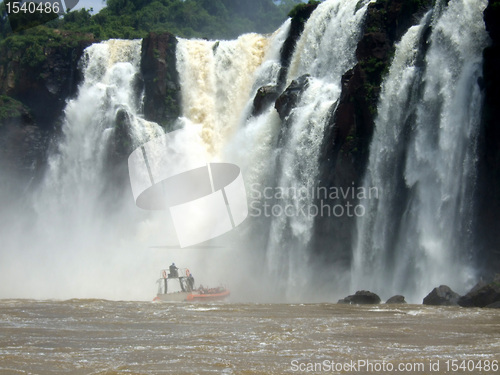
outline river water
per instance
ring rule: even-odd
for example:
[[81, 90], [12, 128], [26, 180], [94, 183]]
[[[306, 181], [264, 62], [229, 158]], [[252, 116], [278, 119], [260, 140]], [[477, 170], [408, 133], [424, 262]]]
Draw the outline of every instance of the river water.
[[455, 307], [432, 307], [417, 305], [386, 305], [354, 306], [331, 304], [278, 304], [234, 303], [200, 304], [139, 302], [73, 299], [65, 301], [45, 300], [0, 300], [0, 374], [237, 374], [346, 373], [369, 374], [398, 372], [412, 374], [497, 374], [500, 357], [500, 315], [497, 309], [466, 309]]

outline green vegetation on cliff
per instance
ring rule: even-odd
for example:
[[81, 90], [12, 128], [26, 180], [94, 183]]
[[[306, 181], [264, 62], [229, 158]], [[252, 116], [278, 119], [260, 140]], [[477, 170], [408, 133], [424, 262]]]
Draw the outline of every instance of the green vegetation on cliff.
[[291, 11], [289, 12], [288, 16], [293, 19], [297, 19], [302, 22], [306, 21], [308, 17], [307, 18], [303, 18], [302, 14], [304, 14], [305, 9], [306, 9], [311, 6], [316, 6], [320, 4], [322, 2], [315, 0], [310, 0], [306, 3], [299, 4], [293, 7]]
[[92, 39], [91, 35], [75, 32], [66, 32], [50, 28], [43, 25], [18, 33], [13, 34], [6, 38], [0, 41], [0, 66], [15, 63], [34, 68], [38, 66], [47, 59], [47, 50], [51, 48], [63, 47], [68, 48], [73, 48], [77, 45], [79, 41], [86, 39]]
[[20, 102], [14, 99], [4, 95], [0, 95], [0, 129], [8, 119], [19, 118], [24, 115], [27, 115], [28, 111], [26, 107]]
[[[288, 12], [302, 0], [283, 0], [278, 2], [271, 0], [114, 0], [107, 0], [107, 6], [95, 15], [92, 9], [82, 9], [68, 12], [64, 17], [45, 23], [46, 27], [83, 33], [92, 33], [96, 39], [123, 38], [140, 38], [146, 36], [148, 32], [163, 32], [167, 31], [182, 37], [196, 37], [214, 39], [232, 39], [244, 33], [251, 32], [269, 33], [274, 32], [287, 17]], [[4, 37], [8, 36], [8, 28], [4, 25], [1, 30]], [[0, 12], [3, 6], [3, 2], [0, 6]]]

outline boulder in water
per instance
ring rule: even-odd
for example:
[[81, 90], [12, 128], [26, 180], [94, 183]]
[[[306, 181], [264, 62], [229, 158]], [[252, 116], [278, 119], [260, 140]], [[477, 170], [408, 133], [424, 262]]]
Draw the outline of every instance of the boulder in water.
[[500, 308], [500, 301], [497, 301], [497, 302], [490, 304], [484, 307], [487, 308]]
[[406, 304], [405, 297], [401, 295], [396, 295], [390, 298], [386, 301], [386, 304]]
[[460, 297], [458, 301], [458, 305], [465, 307], [489, 307], [496, 303], [500, 303], [500, 274], [495, 277], [495, 278], [492, 282], [488, 283], [481, 281], [464, 296]]
[[380, 297], [376, 294], [369, 291], [361, 290], [363, 291], [357, 291], [354, 295], [350, 295], [338, 301], [339, 304], [379, 304], [381, 301]]
[[452, 289], [445, 285], [442, 285], [433, 289], [423, 300], [423, 305], [446, 306], [457, 306], [458, 299], [460, 298], [460, 295], [454, 292]]

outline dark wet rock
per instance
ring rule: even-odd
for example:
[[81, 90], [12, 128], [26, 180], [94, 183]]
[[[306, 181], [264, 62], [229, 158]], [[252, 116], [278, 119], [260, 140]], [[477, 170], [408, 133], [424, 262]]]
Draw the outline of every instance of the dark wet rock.
[[405, 297], [401, 295], [396, 295], [390, 298], [386, 301], [386, 304], [406, 304]]
[[33, 177], [39, 166], [44, 163], [47, 144], [47, 139], [43, 131], [37, 126], [26, 124], [20, 125], [12, 123], [3, 126], [0, 130], [0, 166], [2, 166], [2, 171], [8, 171], [13, 175], [17, 175], [18, 177], [26, 180]]
[[36, 125], [28, 108], [21, 103], [13, 99], [6, 96], [0, 96], [0, 169], [1, 173], [0, 180], [0, 202], [1, 209], [6, 209], [18, 199], [22, 199], [24, 193], [41, 171], [41, 166], [45, 163], [48, 138], [46, 132]]
[[[106, 161], [107, 177], [105, 182], [106, 186], [105, 189], [111, 190], [116, 186], [129, 186], [128, 157], [137, 145], [135, 144], [132, 131], [133, 125], [133, 120], [132, 116], [125, 107], [117, 109], [114, 121], [113, 127], [110, 134], [106, 151]], [[114, 203], [110, 203], [109, 209], [115, 209], [113, 208]]]
[[277, 99], [275, 103], [275, 107], [279, 114], [281, 120], [285, 120], [290, 114], [293, 108], [295, 107], [299, 100], [300, 96], [308, 86], [309, 82], [309, 74], [305, 74], [294, 80], [290, 84], [287, 88]]
[[339, 304], [379, 304], [381, 301], [380, 297], [376, 294], [369, 291], [361, 290], [363, 291], [357, 291], [354, 295], [350, 295], [341, 300], [338, 301]]
[[157, 122], [166, 128], [170, 127], [180, 114], [180, 87], [178, 73], [176, 67], [176, 53], [177, 39], [173, 34], [165, 33], [160, 34], [152, 32], [142, 41], [141, 68], [141, 72], [144, 82], [144, 113], [147, 120]]
[[480, 86], [483, 90], [484, 96], [478, 158], [477, 212], [476, 217], [477, 222], [475, 243], [479, 246], [478, 258], [480, 267], [484, 274], [492, 274], [500, 269], [500, 191], [499, 187], [500, 175], [500, 71], [500, 63], [500, 0], [489, 0], [484, 13], [484, 18], [486, 29], [491, 39], [490, 45], [483, 50], [483, 75]]
[[280, 94], [280, 92], [277, 86], [264, 86], [259, 88], [255, 96], [253, 101], [252, 116], [257, 116], [264, 112], [264, 110], [270, 106], [277, 99]]
[[483, 15], [484, 13], [484, 18], [486, 29], [490, 36], [492, 40], [496, 43], [500, 40], [500, 23], [498, 22], [500, 19], [500, 0], [489, 0], [488, 5], [485, 9]]
[[423, 305], [446, 306], [456, 306], [460, 295], [454, 292], [452, 289], [445, 285], [442, 285], [438, 287], [433, 289], [423, 300]]
[[460, 297], [458, 304], [463, 307], [483, 307], [491, 305], [495, 303], [500, 302], [500, 275], [497, 275], [494, 280], [488, 283], [481, 281], [464, 296]]
[[124, 108], [120, 108], [117, 112], [115, 118], [115, 122], [108, 152], [111, 162], [116, 163], [122, 160], [126, 160], [128, 156], [133, 150], [133, 141], [131, 135], [132, 120], [129, 112]]
[[[42, 174], [48, 153], [49, 141], [61, 129], [63, 112], [68, 98], [76, 94], [78, 85], [83, 77], [78, 67], [79, 61], [85, 48], [97, 41], [92, 34], [85, 34], [66, 31], [52, 30], [52, 42], [45, 45], [37, 45], [26, 55], [26, 48], [5, 43], [0, 48], [0, 168], [16, 182], [18, 192], [22, 191]], [[0, 188], [3, 192], [4, 183]]]
[[278, 83], [278, 87], [282, 87], [284, 86], [289, 67], [297, 41], [302, 33], [306, 22], [312, 13], [316, 8], [318, 4], [316, 3], [312, 3], [310, 4], [301, 4], [295, 7], [289, 15], [291, 18], [291, 23], [289, 33], [281, 49], [280, 62], [282, 67], [279, 74]]
[[484, 307], [487, 308], [500, 308], [500, 301], [497, 301], [497, 302], [490, 304]]
[[83, 34], [54, 30], [54, 38], [60, 38], [60, 45], [54, 45], [40, 46], [39, 57], [30, 59], [24, 56], [25, 50], [9, 48], [8, 42], [4, 46], [4, 50], [0, 50], [0, 95], [6, 95], [20, 102], [28, 108], [35, 125], [43, 129], [52, 131], [56, 129], [66, 103], [66, 99], [74, 95], [82, 78], [81, 72], [78, 68], [78, 64], [85, 48], [97, 41], [92, 34]]

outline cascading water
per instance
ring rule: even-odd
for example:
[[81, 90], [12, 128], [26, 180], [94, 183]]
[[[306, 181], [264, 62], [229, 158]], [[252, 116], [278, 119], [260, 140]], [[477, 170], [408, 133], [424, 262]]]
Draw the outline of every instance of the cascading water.
[[[281, 208], [277, 214], [271, 209], [272, 220], [267, 251], [267, 267], [270, 274], [276, 277], [275, 282], [288, 298], [297, 299], [310, 294], [309, 288], [312, 275], [309, 268], [305, 266], [308, 262], [308, 247], [313, 231], [314, 215], [304, 214], [300, 207], [312, 207], [319, 170], [319, 154], [323, 138], [324, 128], [329, 118], [331, 106], [338, 100], [341, 92], [341, 76], [355, 64], [355, 49], [362, 30], [362, 25], [368, 1], [361, 8], [355, 1], [328, 1], [319, 5], [306, 24], [293, 55], [287, 79], [288, 82], [306, 73], [310, 74], [307, 86], [289, 117], [285, 120], [287, 129], [284, 133], [282, 147], [277, 150], [279, 174], [276, 179], [276, 189], [287, 191], [276, 204]], [[286, 207], [293, 208], [293, 215], [286, 214]]]
[[[311, 193], [316, 185], [319, 166], [319, 153], [322, 142], [324, 127], [329, 118], [331, 108], [341, 94], [341, 76], [355, 64], [355, 52], [368, 2], [345, 1], [328, 1], [318, 6], [308, 21], [296, 47], [287, 76], [288, 83], [306, 73], [310, 74], [308, 85], [286, 123], [287, 130], [278, 149], [275, 149], [280, 123], [276, 111], [271, 106], [260, 115], [248, 118], [250, 104], [244, 105], [254, 97], [256, 91], [260, 86], [276, 85], [279, 71], [279, 48], [273, 47], [282, 45], [289, 25], [285, 24], [269, 43], [264, 37], [253, 34], [243, 36], [235, 41], [221, 41], [179, 40], [177, 51], [178, 69], [182, 88], [183, 115], [194, 123], [201, 123], [203, 127], [203, 137], [209, 150], [217, 155], [224, 145], [224, 158], [236, 161], [243, 169], [244, 175], [252, 193], [260, 193], [259, 189], [254, 190], [252, 184], [286, 189], [305, 190], [307, 196], [285, 196], [277, 204], [283, 207], [292, 206], [298, 211], [299, 206], [309, 206], [313, 199]], [[266, 246], [266, 276], [278, 289], [287, 291], [287, 297], [299, 299], [311, 275], [304, 273], [303, 264], [307, 262], [308, 244], [312, 235], [314, 218], [310, 216], [273, 215], [271, 211], [269, 238], [256, 244]], [[256, 69], [263, 62], [268, 68]], [[251, 238], [261, 233], [251, 233]], [[269, 223], [269, 219], [261, 218], [265, 222]], [[250, 76], [255, 83], [253, 88]]]
[[471, 259], [470, 227], [475, 173], [476, 148], [482, 95], [477, 81], [481, 74], [482, 52], [488, 41], [481, 16], [487, 1], [450, 1], [446, 8], [442, 1], [435, 6], [428, 50], [424, 52], [422, 40], [429, 15], [418, 26], [410, 28], [397, 47], [393, 63], [383, 85], [364, 187], [377, 186], [380, 194], [380, 200], [362, 202], [367, 208], [367, 214], [359, 219], [352, 271], [352, 289], [369, 288], [389, 294], [404, 294], [411, 300], [416, 302], [437, 285], [448, 283], [459, 292], [465, 291], [473, 266]]
[[182, 115], [192, 123], [202, 125], [202, 137], [210, 154], [215, 158], [219, 157], [224, 144], [240, 122], [240, 117], [247, 102], [253, 82], [252, 78], [255, 71], [262, 63], [267, 49], [267, 38], [258, 34], [245, 34], [236, 40], [230, 41], [211, 41], [178, 39], [177, 52], [177, 67], [182, 88]]
[[283, 25], [270, 39], [262, 64], [255, 70], [253, 84], [248, 96], [246, 105], [236, 125], [234, 135], [224, 147], [223, 154], [225, 159], [231, 160], [244, 169], [247, 188], [251, 191], [253, 186], [268, 181], [273, 171], [272, 154], [276, 144], [281, 122], [272, 104], [259, 115], [251, 116], [254, 98], [259, 88], [264, 87], [273, 87], [277, 85], [281, 68], [280, 57], [281, 48], [288, 35], [291, 23], [289, 18]]
[[[20, 218], [16, 224], [23, 227], [21, 234], [6, 234], [5, 238], [12, 250], [3, 260], [8, 269], [3, 276], [9, 278], [12, 289], [18, 296], [57, 297], [72, 297], [141, 298], [144, 292], [139, 285], [148, 285], [150, 281], [133, 266], [145, 260], [139, 249], [144, 246], [134, 237], [139, 230], [135, 228], [141, 216], [136, 210], [126, 189], [110, 177], [113, 142], [119, 130], [117, 116], [129, 122], [126, 131], [131, 143], [139, 144], [164, 132], [158, 125], [143, 120], [136, 116], [140, 108], [140, 97], [135, 86], [140, 60], [141, 40], [110, 40], [86, 48], [82, 61], [84, 83], [79, 87], [78, 96], [67, 104], [61, 138], [55, 150], [49, 158], [47, 170], [42, 183], [33, 196], [33, 211], [26, 223]], [[128, 284], [126, 273], [137, 277], [135, 282]]]
[[[211, 41], [178, 39], [177, 50], [177, 68], [182, 89], [182, 115], [187, 126], [201, 126], [201, 136], [211, 159], [235, 163], [242, 168], [248, 193], [254, 183], [262, 183], [272, 171], [269, 164], [279, 131], [280, 121], [276, 111], [271, 106], [261, 116], [250, 116], [255, 95], [260, 86], [277, 84], [281, 67], [280, 60], [280, 49], [288, 34], [290, 27], [290, 19], [272, 35], [246, 34], [236, 40], [228, 41]], [[205, 268], [213, 273], [220, 273], [222, 264], [227, 266], [223, 270], [232, 280], [232, 289], [239, 289], [247, 295], [252, 293], [250, 286], [255, 282], [255, 272], [251, 276], [248, 271], [254, 269], [256, 247], [255, 234], [259, 231], [252, 230], [248, 238], [239, 237], [238, 242], [224, 247], [224, 254], [219, 258], [221, 251], [199, 254], [198, 257], [216, 266]], [[262, 296], [262, 284], [255, 288], [255, 294]]]
[[[156, 124], [147, 122], [135, 116], [139, 111], [140, 103], [134, 85], [140, 61], [141, 41], [112, 40], [93, 45], [86, 50], [83, 59], [84, 82], [76, 99], [69, 102], [65, 110], [65, 123], [63, 127], [63, 140], [59, 143], [57, 152], [49, 158], [49, 169], [44, 182], [45, 186], [41, 193], [51, 200], [61, 202], [77, 212], [83, 208], [78, 205], [99, 205], [99, 196], [102, 192], [107, 154], [110, 144], [109, 140], [114, 130], [115, 118], [119, 110], [126, 111], [130, 121], [134, 123], [130, 128], [132, 138], [136, 143], [143, 142], [152, 136], [161, 134], [162, 130]], [[38, 200], [46, 205], [46, 198]], [[59, 209], [59, 205], [53, 202], [54, 208]]]
[[[232, 160], [242, 167], [251, 199], [262, 200], [262, 187], [302, 189], [308, 192], [305, 197], [297, 195], [283, 197], [279, 205], [297, 207], [313, 203], [311, 193], [317, 182], [319, 152], [322, 142], [324, 127], [329, 117], [331, 107], [340, 96], [342, 75], [355, 64], [355, 51], [368, 1], [363, 2], [361, 7], [356, 2], [345, 1], [328, 1], [318, 6], [307, 23], [294, 52], [287, 78], [288, 83], [306, 73], [310, 74], [308, 86], [286, 123], [288, 130], [278, 151], [276, 147], [281, 122], [274, 108], [270, 105], [261, 115], [249, 116], [252, 101], [259, 86], [276, 86], [280, 69], [279, 52], [289, 29], [289, 21], [269, 40], [255, 34], [245, 35], [234, 41], [179, 40], [177, 51], [177, 66], [182, 87], [183, 115], [192, 122], [202, 124], [203, 136], [208, 150], [217, 156], [223, 156], [225, 160]], [[290, 216], [276, 215], [271, 218], [259, 217], [253, 219], [270, 225], [269, 238], [256, 240], [262, 233], [262, 225], [249, 234], [249, 251], [260, 252], [256, 247], [264, 246], [266, 255], [264, 277], [282, 291], [288, 291], [286, 297], [297, 299], [305, 290], [297, 290], [308, 283], [310, 274], [304, 274], [303, 263], [307, 261], [308, 244], [312, 234], [314, 218], [309, 216]], [[258, 204], [255, 210], [250, 210], [250, 216], [266, 215]], [[282, 171], [277, 177], [276, 169]]]

